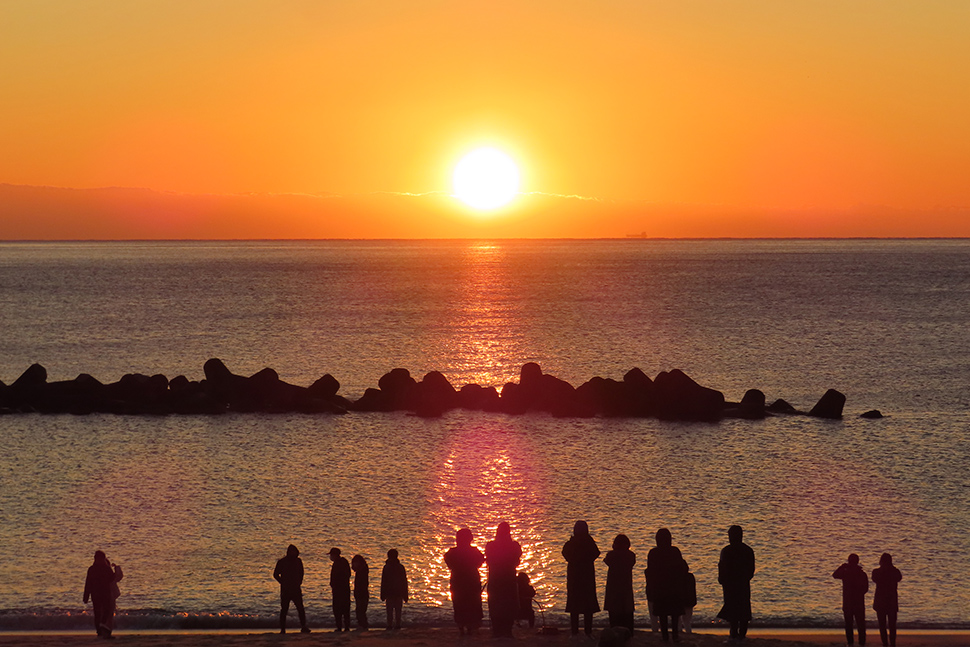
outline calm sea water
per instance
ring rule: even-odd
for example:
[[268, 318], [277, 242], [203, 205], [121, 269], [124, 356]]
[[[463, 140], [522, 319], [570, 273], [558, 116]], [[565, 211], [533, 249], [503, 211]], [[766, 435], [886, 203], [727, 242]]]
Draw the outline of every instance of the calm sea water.
[[[287, 381], [307, 385], [328, 371], [341, 381], [341, 394], [356, 398], [392, 367], [441, 371], [455, 384], [502, 385], [528, 360], [577, 385], [595, 375], [618, 378], [634, 365], [651, 375], [676, 367], [735, 400], [752, 387], [806, 409], [829, 387], [849, 396], [843, 422], [784, 417], [707, 425], [638, 420], [576, 420], [455, 412], [433, 421], [403, 415], [156, 417], [10, 415], [0, 422], [0, 627], [86, 627], [80, 598], [85, 568], [98, 547], [124, 568], [121, 626], [272, 626], [278, 604], [272, 567], [290, 541], [300, 546], [308, 573], [304, 590], [311, 622], [330, 623], [327, 550], [334, 545], [369, 559], [375, 597], [385, 550], [399, 548], [413, 587], [405, 621], [440, 622], [451, 617], [443, 555], [458, 527], [469, 526], [482, 546], [500, 520], [508, 520], [525, 551], [522, 569], [531, 574], [550, 620], [563, 618], [565, 565], [559, 552], [577, 518], [587, 520], [604, 553], [617, 533], [628, 534], [642, 563], [657, 527], [669, 527], [698, 579], [697, 625], [711, 623], [721, 603], [715, 564], [729, 524], [741, 523], [759, 561], [752, 594], [757, 621], [775, 625], [839, 623], [840, 589], [830, 573], [853, 551], [870, 571], [887, 550], [903, 573], [900, 621], [917, 625], [970, 625], [970, 241], [628, 241], [91, 243], [0, 244], [0, 378], [9, 384], [33, 361], [47, 366], [51, 381], [89, 372], [107, 383], [130, 371], [201, 378], [204, 360], [219, 356], [238, 374], [273, 366]], [[874, 407], [889, 417], [872, 422], [856, 415]]]

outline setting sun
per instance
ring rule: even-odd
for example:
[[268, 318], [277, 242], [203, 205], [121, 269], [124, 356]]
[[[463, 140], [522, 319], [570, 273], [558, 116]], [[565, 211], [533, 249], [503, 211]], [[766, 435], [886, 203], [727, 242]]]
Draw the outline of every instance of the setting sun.
[[481, 210], [490, 210], [506, 205], [516, 196], [519, 187], [520, 176], [518, 167], [508, 155], [494, 148], [480, 148], [469, 153], [463, 157], [454, 170], [453, 179], [454, 195], [469, 206]]

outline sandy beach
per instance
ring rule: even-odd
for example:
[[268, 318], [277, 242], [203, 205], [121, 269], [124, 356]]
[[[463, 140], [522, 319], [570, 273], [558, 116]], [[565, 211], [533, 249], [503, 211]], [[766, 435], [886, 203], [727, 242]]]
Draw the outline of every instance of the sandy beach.
[[[276, 647], [287, 644], [307, 646], [316, 645], [347, 647], [421, 647], [436, 645], [472, 647], [513, 644], [523, 647], [589, 647], [600, 644], [601, 629], [594, 630], [594, 638], [572, 637], [565, 630], [548, 636], [519, 629], [513, 639], [494, 639], [486, 632], [463, 638], [452, 628], [406, 628], [402, 631], [389, 633], [381, 630], [337, 634], [331, 630], [321, 629], [310, 634], [290, 633], [284, 636], [268, 631], [238, 632], [179, 632], [169, 631], [117, 632], [114, 643], [139, 647]], [[788, 630], [764, 629], [751, 631], [743, 644], [759, 647], [829, 647], [846, 644], [840, 630]], [[104, 643], [92, 633], [66, 632], [62, 633], [0, 632], [0, 646], [67, 647]], [[929, 630], [925, 631], [910, 630], [899, 632], [897, 643], [900, 647], [953, 647], [970, 645], [970, 631]], [[726, 635], [721, 633], [696, 632], [682, 638], [680, 644], [695, 647], [714, 647], [726, 644]], [[675, 644], [662, 642], [659, 636], [646, 631], [639, 631], [625, 644], [631, 647]], [[868, 645], [880, 645], [878, 631], [870, 631]]]

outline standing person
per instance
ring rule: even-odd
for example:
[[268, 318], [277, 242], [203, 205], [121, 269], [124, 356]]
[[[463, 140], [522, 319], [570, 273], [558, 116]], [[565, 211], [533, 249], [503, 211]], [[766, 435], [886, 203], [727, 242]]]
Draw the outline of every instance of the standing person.
[[688, 571], [684, 575], [682, 597], [684, 606], [681, 618], [681, 627], [684, 634], [692, 634], [692, 620], [693, 610], [697, 603], [696, 580], [694, 574]]
[[589, 533], [587, 522], [581, 520], [575, 522], [572, 537], [563, 545], [562, 554], [567, 562], [567, 593], [566, 610], [570, 615], [570, 626], [572, 635], [579, 635], [579, 615], [584, 614], [584, 633], [590, 637], [592, 633], [592, 615], [600, 610], [596, 593], [595, 576], [595, 563], [601, 552]]
[[849, 555], [847, 563], [843, 563], [833, 574], [833, 578], [842, 580], [842, 606], [844, 617], [846, 640], [848, 645], [853, 645], [853, 619], [858, 629], [858, 641], [860, 646], [865, 645], [866, 639], [865, 614], [865, 596], [869, 587], [869, 579], [859, 562], [859, 556], [854, 553]]
[[408, 600], [408, 583], [405, 569], [399, 560], [399, 552], [395, 549], [390, 549], [387, 553], [387, 559], [382, 571], [380, 599], [386, 603], [387, 623], [387, 630], [401, 630], [401, 618], [403, 603]]
[[536, 589], [532, 586], [528, 574], [520, 571], [517, 575], [517, 585], [518, 607], [515, 620], [525, 620], [530, 628], [534, 628], [535, 624], [535, 611], [533, 607], [533, 601], [536, 596]]
[[298, 613], [302, 633], [310, 633], [307, 623], [302, 594], [302, 584], [304, 577], [304, 567], [297, 547], [291, 544], [287, 548], [286, 555], [277, 561], [273, 574], [274, 579], [280, 584], [280, 601], [281, 605], [280, 618], [280, 634], [286, 634], [286, 620], [291, 600]]
[[351, 589], [350, 585], [351, 569], [347, 560], [341, 556], [341, 549], [334, 547], [328, 553], [332, 562], [330, 578], [330, 584], [332, 592], [332, 603], [336, 624], [336, 632], [345, 631], [350, 631], [350, 611]]
[[358, 628], [362, 630], [369, 630], [369, 624], [366, 613], [369, 601], [369, 567], [364, 557], [358, 554], [353, 557], [351, 561], [351, 566], [354, 573], [353, 595], [355, 603], [355, 612]]
[[655, 533], [656, 546], [647, 553], [647, 588], [654, 605], [654, 612], [659, 616], [662, 640], [669, 640], [668, 627], [672, 629], [673, 640], [679, 643], [679, 617], [683, 611], [683, 603], [681, 595], [683, 576], [689, 569], [678, 548], [673, 546], [670, 530], [662, 528]]
[[121, 594], [118, 584], [123, 578], [123, 573], [120, 566], [111, 562], [106, 556], [104, 561], [108, 562], [113, 572], [113, 578], [110, 586], [111, 592], [110, 598], [105, 611], [105, 623], [109, 631], [108, 637], [111, 637], [111, 633], [114, 629], [114, 618], [117, 606], [117, 599]]
[[111, 626], [107, 614], [113, 602], [113, 596], [112, 585], [114, 581], [115, 573], [102, 550], [96, 550], [93, 563], [87, 570], [83, 595], [83, 601], [86, 605], [90, 598], [93, 608], [93, 619], [98, 637], [111, 638]]
[[883, 647], [896, 647], [896, 627], [898, 611], [898, 594], [897, 587], [902, 578], [901, 572], [893, 564], [893, 557], [888, 553], [883, 553], [880, 558], [880, 566], [873, 570], [871, 578], [876, 587], [874, 597], [873, 608], [876, 612], [877, 616], [881, 640]]
[[481, 595], [482, 591], [480, 568], [485, 561], [485, 556], [478, 548], [472, 545], [473, 535], [469, 529], [463, 528], [456, 533], [456, 545], [446, 552], [444, 560], [450, 571], [450, 579], [449, 584], [453, 605], [455, 621], [461, 635], [476, 632], [481, 625], [484, 614]]
[[729, 544], [722, 549], [718, 565], [718, 581], [722, 586], [724, 603], [717, 617], [727, 620], [730, 624], [730, 639], [743, 640], [746, 635], [748, 624], [752, 617], [750, 584], [755, 572], [755, 558], [753, 550], [743, 542], [743, 528], [738, 525], [733, 525], [728, 530]]
[[521, 560], [522, 550], [518, 542], [512, 540], [509, 523], [501, 521], [496, 530], [495, 539], [486, 544], [485, 553], [488, 577], [487, 589], [489, 614], [494, 637], [512, 637], [512, 629], [517, 608], [517, 593], [516, 570]]
[[634, 628], [634, 617], [635, 605], [633, 589], [633, 568], [636, 562], [636, 555], [630, 550], [631, 542], [625, 534], [618, 534], [612, 544], [612, 550], [607, 553], [603, 560], [608, 567], [604, 605], [609, 614], [609, 623], [611, 627], [619, 626], [628, 628], [632, 632]]

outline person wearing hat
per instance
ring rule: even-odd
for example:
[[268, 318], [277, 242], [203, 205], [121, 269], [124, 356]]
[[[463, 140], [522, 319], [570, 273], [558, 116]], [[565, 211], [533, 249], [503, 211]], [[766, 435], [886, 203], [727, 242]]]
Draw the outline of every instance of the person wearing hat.
[[351, 567], [347, 560], [341, 556], [341, 550], [335, 547], [328, 552], [332, 563], [330, 581], [332, 592], [333, 609], [336, 623], [336, 631], [350, 631], [351, 589], [350, 581], [351, 577]]

